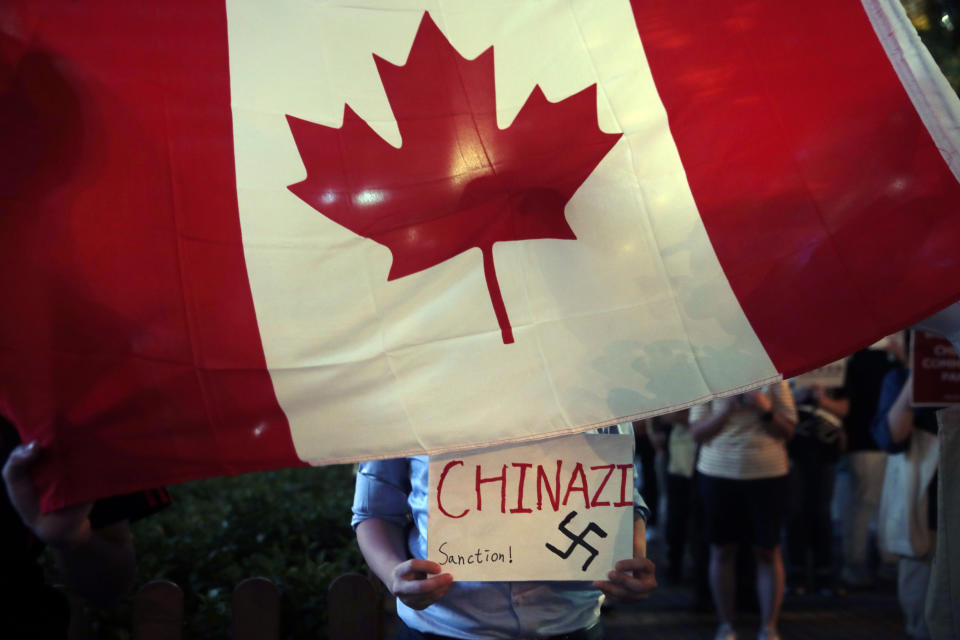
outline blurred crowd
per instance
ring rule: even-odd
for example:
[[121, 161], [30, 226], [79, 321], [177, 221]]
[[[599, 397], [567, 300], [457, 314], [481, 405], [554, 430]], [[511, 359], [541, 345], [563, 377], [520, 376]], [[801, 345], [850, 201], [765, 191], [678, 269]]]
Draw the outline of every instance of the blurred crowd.
[[[932, 533], [936, 528], [936, 455], [916, 449], [936, 440], [935, 408], [912, 408], [910, 376], [906, 355], [910, 332], [902, 332], [843, 360], [842, 382], [828, 386], [797, 379], [634, 424], [641, 492], [651, 510], [647, 531], [649, 539], [663, 544], [665, 565], [657, 568], [662, 582], [692, 588], [696, 608], [718, 613], [717, 640], [734, 639], [733, 624], [737, 606], [757, 606], [763, 626], [774, 637], [783, 596], [841, 597], [852, 590], [875, 589], [880, 583], [895, 581], [909, 637], [928, 638], [923, 609], [930, 569]], [[910, 472], [920, 479], [918, 495], [927, 518], [927, 540], [917, 541], [915, 532], [890, 530], [905, 505], [890, 502], [903, 491], [884, 491], [885, 484], [902, 484], [905, 471], [887, 461], [899, 464], [908, 445], [928, 464]]]

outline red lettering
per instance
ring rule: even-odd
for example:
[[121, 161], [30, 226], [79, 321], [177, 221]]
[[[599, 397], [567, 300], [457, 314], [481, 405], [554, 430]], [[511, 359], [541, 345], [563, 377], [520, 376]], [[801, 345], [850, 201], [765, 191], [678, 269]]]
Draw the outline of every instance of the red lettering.
[[441, 473], [437, 488], [437, 502], [438, 510], [446, 516], [455, 519], [464, 517], [470, 510], [466, 509], [458, 515], [454, 515], [448, 512], [444, 507], [441, 498], [442, 489], [448, 473], [452, 467], [465, 464], [462, 460], [452, 460], [446, 464]]
[[[554, 478], [542, 464], [536, 464], [537, 503], [535, 508], [541, 512], [544, 507], [544, 492], [547, 496], [547, 508], [557, 512], [561, 506], [567, 506], [573, 493], [582, 494], [585, 509], [610, 506], [624, 507], [633, 505], [633, 488], [630, 472], [633, 468], [632, 464], [611, 464], [590, 466], [588, 471], [604, 473], [587, 475], [583, 462], [576, 462], [572, 469], [565, 490], [561, 481], [563, 459], [557, 459]], [[509, 513], [533, 513], [533, 508], [525, 505], [525, 492], [528, 469], [533, 469], [534, 464], [526, 462], [514, 462], [502, 464], [499, 474], [484, 477], [482, 465], [475, 465], [476, 510], [482, 511], [484, 485], [499, 483], [500, 513], [507, 513], [508, 479], [510, 483], [509, 489], [517, 491], [515, 506], [509, 508]], [[466, 516], [472, 509], [467, 508], [456, 514], [450, 512], [444, 504], [442, 492], [449, 474], [456, 466], [464, 466], [464, 460], [452, 460], [443, 467], [437, 487], [436, 501], [439, 512], [449, 518], [457, 519]], [[616, 469], [620, 469], [620, 481], [619, 500], [611, 504], [612, 497], [605, 491]], [[508, 476], [508, 466], [519, 470], [514, 484], [514, 476]], [[589, 487], [591, 476], [596, 490], [591, 494]]]
[[517, 507], [510, 510], [511, 513], [532, 513], [531, 509], [523, 507], [524, 487], [525, 476], [527, 468], [533, 467], [531, 463], [517, 463], [515, 462], [511, 465], [520, 469], [520, 474], [518, 482]]
[[[621, 470], [620, 502], [615, 502], [613, 506], [616, 507], [633, 506], [633, 500], [632, 483], [628, 483], [628, 474], [627, 471], [633, 469], [633, 464], [618, 464], [617, 468]], [[630, 498], [627, 499], [628, 492], [627, 491], [628, 484], [630, 488], [629, 494]]]
[[562, 460], [557, 460], [555, 485], [556, 489], [556, 494], [554, 494], [542, 465], [537, 465], [537, 511], [542, 510], [542, 488], [545, 483], [548, 495], [553, 511], [558, 511], [560, 506], [560, 476], [562, 464]]
[[477, 507], [478, 511], [482, 511], [481, 485], [486, 483], [495, 482], [501, 482], [501, 488], [500, 492], [501, 502], [500, 510], [502, 514], [506, 512], [506, 493], [507, 465], [504, 464], [500, 475], [486, 478], [481, 478], [481, 466], [476, 464], [476, 487]]
[[[587, 487], [587, 483], [582, 463], [578, 462], [571, 474], [563, 501], [563, 505], [566, 506], [571, 493], [575, 491], [583, 493], [585, 508], [590, 509], [590, 500]], [[579, 474], [580, 482], [580, 486], [575, 485], [575, 478]]]
[[609, 501], [599, 501], [599, 497], [613, 472], [614, 468], [613, 464], [606, 465], [592, 466], [589, 469], [594, 470], [606, 469], [607, 472], [600, 484], [591, 501], [591, 507], [607, 506], [611, 505]]

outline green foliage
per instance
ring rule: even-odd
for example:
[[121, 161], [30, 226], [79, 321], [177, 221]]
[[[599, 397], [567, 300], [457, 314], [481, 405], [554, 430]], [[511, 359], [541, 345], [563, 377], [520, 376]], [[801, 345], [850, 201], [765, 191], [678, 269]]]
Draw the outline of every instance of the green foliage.
[[[230, 631], [232, 589], [246, 577], [261, 576], [271, 579], [281, 588], [281, 638], [322, 638], [326, 619], [326, 590], [333, 578], [347, 571], [365, 571], [350, 523], [354, 478], [351, 466], [326, 467], [275, 471], [199, 481], [170, 488], [175, 502], [165, 510], [133, 525], [141, 584], [160, 577], [175, 582], [185, 591], [185, 638], [228, 638]], [[131, 604], [126, 602], [109, 612], [90, 613], [97, 637], [118, 640], [130, 638]]]

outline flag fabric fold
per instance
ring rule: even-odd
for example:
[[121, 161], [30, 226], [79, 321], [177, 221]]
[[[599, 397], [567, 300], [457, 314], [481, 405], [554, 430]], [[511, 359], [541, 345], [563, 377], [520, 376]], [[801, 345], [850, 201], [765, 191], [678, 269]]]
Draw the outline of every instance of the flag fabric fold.
[[811, 1], [800, 10], [763, 3], [644, 0], [502, 3], [461, 0], [363, 0], [345, 3], [171, 2], [149, 8], [105, 0], [91, 3], [13, 2], [0, 7], [0, 283], [8, 305], [0, 320], [0, 412], [49, 450], [38, 475], [47, 508], [136, 489], [222, 474], [460, 449], [572, 432], [687, 406], [829, 363], [960, 298], [960, 106], [894, 0]]

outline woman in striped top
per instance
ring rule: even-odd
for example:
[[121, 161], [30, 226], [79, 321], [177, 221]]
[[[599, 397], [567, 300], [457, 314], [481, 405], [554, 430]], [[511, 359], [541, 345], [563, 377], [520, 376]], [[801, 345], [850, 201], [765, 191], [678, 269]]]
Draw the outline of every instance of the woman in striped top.
[[716, 636], [717, 640], [735, 640], [732, 623], [734, 613], [735, 563], [738, 542], [748, 539], [753, 546], [757, 565], [757, 590], [760, 602], [762, 622], [758, 640], [779, 640], [776, 626], [784, 589], [784, 571], [779, 541], [788, 494], [788, 459], [785, 443], [792, 436], [797, 420], [797, 414], [787, 382], [728, 398], [723, 398], [692, 408], [689, 419], [691, 435], [701, 446], [697, 468], [699, 475], [698, 486], [704, 506], [707, 534], [711, 546], [710, 563], [710, 584], [720, 623]]

